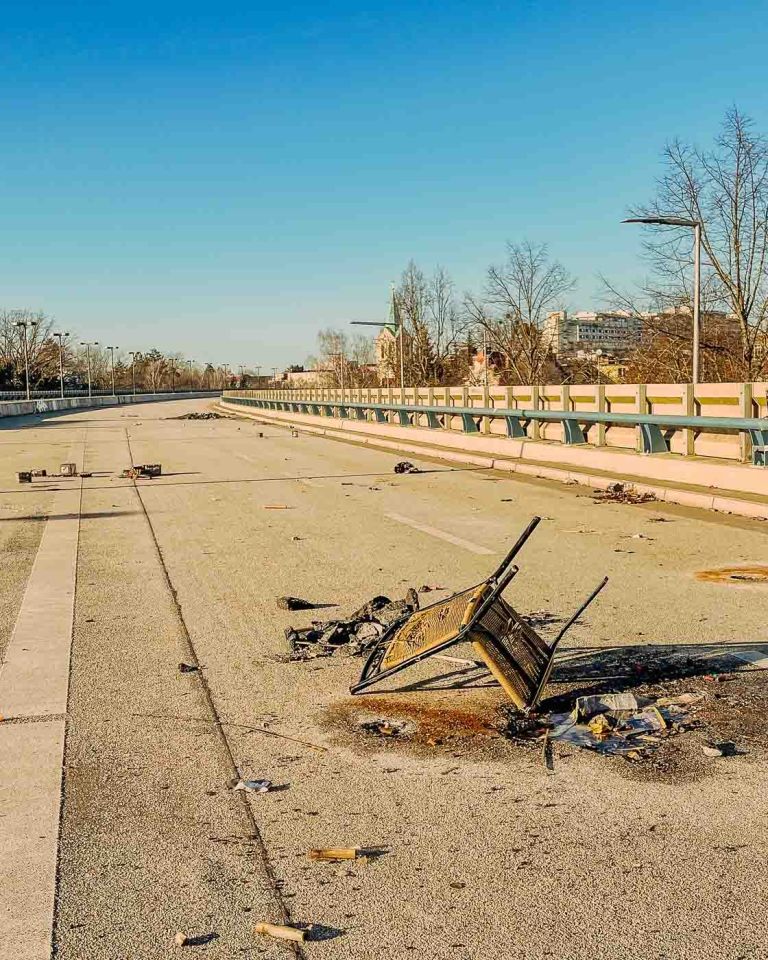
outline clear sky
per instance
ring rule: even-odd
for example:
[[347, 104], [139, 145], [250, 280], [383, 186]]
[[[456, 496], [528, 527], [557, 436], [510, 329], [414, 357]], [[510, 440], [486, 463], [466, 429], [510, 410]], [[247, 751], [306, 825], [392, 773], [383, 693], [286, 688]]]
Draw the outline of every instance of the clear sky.
[[766, 2], [551, 0], [547, 2], [294, 2], [268, 3], [60, 0], [5, 0], [0, 7], [0, 60], [3, 78], [0, 118], [0, 306], [41, 308], [81, 335], [133, 349], [177, 350], [198, 361], [277, 365], [305, 359], [319, 327], [384, 316], [389, 286], [411, 256], [426, 269], [440, 262], [463, 289], [480, 287], [486, 264], [503, 259], [506, 240], [541, 240], [580, 280], [570, 306], [585, 309], [597, 303], [599, 271], [625, 283], [643, 274], [637, 228], [618, 225], [629, 204], [650, 198], [664, 142], [673, 137], [710, 142], [726, 109], [735, 103], [768, 132]]

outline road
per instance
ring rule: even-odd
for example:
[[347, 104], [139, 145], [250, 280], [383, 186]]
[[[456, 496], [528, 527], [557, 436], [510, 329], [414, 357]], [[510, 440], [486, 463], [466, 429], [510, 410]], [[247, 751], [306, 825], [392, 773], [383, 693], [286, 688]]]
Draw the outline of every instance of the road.
[[[595, 503], [588, 490], [423, 460], [423, 474], [394, 476], [395, 455], [239, 419], [174, 420], [187, 411], [208, 409], [207, 401], [175, 401], [0, 424], [0, 656], [0, 888], [0, 960], [40, 960], [51, 955], [64, 960], [135, 960], [187, 954], [215, 958], [287, 956], [293, 948], [253, 933], [258, 920], [315, 925], [299, 955], [322, 958], [638, 958], [764, 958], [768, 839], [764, 786], [768, 760], [764, 673], [753, 669], [724, 684], [710, 678], [706, 645], [768, 644], [765, 583], [703, 583], [694, 573], [727, 565], [768, 563], [768, 526], [659, 504]], [[609, 689], [632, 689], [632, 665], [664, 649], [695, 651], [691, 676], [662, 688], [704, 692], [708, 723], [665, 742], [654, 759], [634, 763], [555, 743], [553, 771], [542, 760], [541, 740], [517, 742], [502, 736], [505, 697], [485, 672], [463, 663], [432, 660], [365, 697], [348, 696], [361, 661], [344, 655], [291, 663], [284, 628], [349, 613], [376, 593], [401, 598], [409, 586], [439, 587], [424, 602], [485, 578], [533, 514], [545, 519], [523, 552], [509, 599], [544, 622], [567, 616], [606, 572], [610, 586], [567, 638], [544, 708], [599, 687], [581, 668], [618, 646], [626, 669]], [[68, 460], [92, 477], [17, 485], [15, 471]], [[312, 862], [310, 848], [355, 845], [380, 851], [375, 857], [338, 864]], [[405, 721], [405, 735], [383, 739], [360, 729], [360, 722], [378, 717]], [[738, 756], [706, 759], [701, 744], [727, 732], [739, 744]], [[275, 598], [288, 594], [335, 606], [315, 613], [278, 610]], [[162, 462], [161, 479], [134, 481], [117, 476], [129, 463]], [[262, 795], [230, 789], [238, 777], [270, 779], [276, 788]], [[182, 951], [172, 945], [177, 931], [197, 939]]]

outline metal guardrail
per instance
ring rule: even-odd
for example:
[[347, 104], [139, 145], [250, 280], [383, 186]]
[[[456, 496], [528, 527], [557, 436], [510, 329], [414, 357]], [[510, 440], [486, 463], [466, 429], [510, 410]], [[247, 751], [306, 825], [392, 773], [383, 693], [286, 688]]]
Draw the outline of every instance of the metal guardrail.
[[716, 417], [579, 411], [490, 408], [342, 401], [275, 400], [262, 398], [229, 396], [224, 394], [224, 401], [263, 409], [351, 419], [350, 410], [358, 420], [389, 423], [392, 416], [400, 426], [417, 426], [419, 417], [424, 417], [430, 429], [447, 429], [446, 419], [461, 417], [463, 431], [468, 434], [480, 433], [482, 420], [504, 420], [508, 438], [528, 439], [527, 428], [529, 423], [559, 421], [563, 430], [563, 442], [570, 445], [588, 443], [584, 427], [591, 424], [633, 426], [639, 430], [642, 453], [649, 454], [670, 453], [670, 434], [676, 430], [687, 429], [696, 432], [732, 432], [747, 435], [752, 445], [752, 465], [768, 467], [768, 418]]
[[[190, 390], [186, 389], [167, 390], [136, 389], [135, 395], [155, 395], [159, 393], [178, 395], [182, 397], [188, 393], [199, 393], [203, 392], [217, 394], [221, 392], [221, 388], [202, 388]], [[62, 399], [61, 390], [31, 390], [29, 399]], [[93, 389], [90, 396], [117, 396], [134, 395], [134, 390], [129, 389], [118, 389], [116, 394], [113, 394], [111, 389]], [[0, 391], [0, 402], [26, 400], [26, 391]], [[63, 399], [89, 397], [87, 389], [81, 390], [69, 390], [65, 389]]]

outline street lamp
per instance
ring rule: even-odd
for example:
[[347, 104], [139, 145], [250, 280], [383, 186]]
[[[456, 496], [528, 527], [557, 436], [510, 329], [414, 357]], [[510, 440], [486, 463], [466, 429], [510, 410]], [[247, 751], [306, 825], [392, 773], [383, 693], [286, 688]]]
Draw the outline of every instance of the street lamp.
[[92, 342], [81, 342], [81, 345], [85, 345], [87, 349], [87, 360], [88, 382], [88, 397], [91, 398], [92, 394], [91, 358], [90, 350], [91, 346], [97, 346], [99, 341], [94, 341]]
[[[397, 336], [399, 340], [399, 366], [401, 398], [404, 402], [404, 325], [397, 306], [395, 288], [393, 283], [391, 290], [391, 304], [390, 308], [398, 331]], [[355, 325], [376, 326], [380, 328], [390, 325], [388, 321], [350, 321], [350, 325]]]
[[132, 360], [131, 366], [132, 376], [132, 390], [134, 397], [136, 394], [135, 364], [137, 353], [136, 351], [129, 351], [129, 355], [131, 356]]
[[64, 397], [64, 377], [63, 354], [63, 338], [69, 337], [69, 332], [62, 333], [60, 332], [54, 332], [53, 336], [58, 339], [59, 347], [59, 361], [60, 383], [60, 393], [62, 400]]
[[115, 376], [114, 355], [114, 351], [119, 348], [115, 346], [107, 346], [106, 349], [110, 351], [111, 357], [111, 372], [112, 394], [114, 396], [116, 395], [115, 384]]
[[171, 358], [169, 361], [171, 376], [171, 392], [174, 393], [175, 391], [175, 360]]
[[26, 399], [30, 400], [29, 365], [29, 356], [28, 347], [27, 328], [31, 326], [33, 328], [37, 326], [37, 321], [33, 320], [17, 320], [15, 326], [23, 329], [23, 339], [25, 366], [25, 373]]
[[223, 385], [226, 390], [229, 378], [229, 368], [231, 364], [227, 363], [222, 364], [222, 368], [224, 372], [224, 378]]
[[700, 311], [701, 289], [700, 273], [701, 259], [701, 221], [673, 216], [650, 216], [625, 219], [622, 223], [638, 223], [646, 225], [674, 226], [692, 228], [694, 232], [694, 266], [693, 319], [692, 370], [692, 383], [697, 384], [699, 379], [700, 327]]
[[189, 368], [189, 391], [187, 392], [192, 392], [192, 370], [193, 364], [197, 362], [192, 360], [187, 360], [186, 362]]

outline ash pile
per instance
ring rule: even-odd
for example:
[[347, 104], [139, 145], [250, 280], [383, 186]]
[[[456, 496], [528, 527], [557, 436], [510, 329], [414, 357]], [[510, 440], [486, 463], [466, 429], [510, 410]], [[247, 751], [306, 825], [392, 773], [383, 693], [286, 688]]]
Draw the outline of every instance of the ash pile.
[[[287, 627], [285, 635], [291, 649], [290, 660], [301, 661], [330, 656], [341, 650], [349, 656], [360, 656], [374, 644], [393, 623], [403, 619], [419, 609], [419, 597], [417, 591], [411, 587], [403, 600], [392, 600], [388, 597], [379, 595], [374, 597], [348, 618], [323, 621], [318, 620], [312, 621], [310, 626], [301, 628]], [[310, 609], [316, 605], [295, 598], [286, 597], [278, 599], [278, 605], [284, 609]]]

